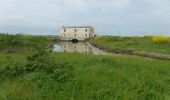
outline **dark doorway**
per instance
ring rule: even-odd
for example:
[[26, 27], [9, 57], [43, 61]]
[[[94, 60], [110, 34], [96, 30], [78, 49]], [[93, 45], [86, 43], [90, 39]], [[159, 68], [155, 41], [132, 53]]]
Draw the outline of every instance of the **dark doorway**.
[[71, 42], [74, 43], [78, 43], [78, 39], [72, 39]]

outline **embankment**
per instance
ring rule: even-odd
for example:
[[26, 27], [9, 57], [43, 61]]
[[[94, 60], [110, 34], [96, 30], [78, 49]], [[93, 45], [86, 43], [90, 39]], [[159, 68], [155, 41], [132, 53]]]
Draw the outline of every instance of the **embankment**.
[[115, 36], [117, 37], [111, 36], [99, 36], [97, 37], [88, 39], [88, 42], [95, 47], [103, 50], [107, 52], [110, 52], [118, 54], [136, 55], [139, 56], [153, 58], [163, 60], [170, 60], [170, 43], [164, 43], [166, 42], [154, 43], [151, 39], [144, 37], [123, 37]]

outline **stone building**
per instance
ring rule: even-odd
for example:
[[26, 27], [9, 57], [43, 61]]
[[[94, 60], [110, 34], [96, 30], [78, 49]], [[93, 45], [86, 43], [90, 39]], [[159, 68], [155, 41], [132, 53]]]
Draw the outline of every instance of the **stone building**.
[[62, 26], [64, 27], [61, 27], [59, 31], [60, 35], [60, 39], [62, 40], [69, 41], [74, 41], [75, 40], [79, 41], [83, 41], [88, 38], [91, 37], [95, 36], [94, 35], [94, 28], [91, 26], [67, 26], [69, 27]]

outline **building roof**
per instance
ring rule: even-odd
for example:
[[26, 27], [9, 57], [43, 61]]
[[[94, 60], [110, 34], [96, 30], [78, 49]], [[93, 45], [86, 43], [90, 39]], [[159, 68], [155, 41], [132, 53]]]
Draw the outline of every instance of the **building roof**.
[[63, 28], [94, 28], [91, 26], [62, 26], [64, 27], [60, 27]]

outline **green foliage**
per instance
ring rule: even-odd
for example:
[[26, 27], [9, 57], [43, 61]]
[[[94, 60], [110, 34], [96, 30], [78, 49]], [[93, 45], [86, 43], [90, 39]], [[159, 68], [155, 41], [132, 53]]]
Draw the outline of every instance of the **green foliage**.
[[[15, 59], [14, 62], [9, 62], [9, 63], [4, 69], [0, 70], [0, 82], [1, 80], [0, 86], [4, 84], [10, 84], [12, 85], [6, 86], [10, 89], [7, 93], [6, 98], [10, 100], [26, 99], [26, 98], [38, 100], [36, 99], [44, 99], [44, 95], [45, 96], [56, 98], [57, 95], [54, 95], [55, 94], [61, 91], [62, 88], [64, 88], [63, 85], [66, 84], [71, 83], [73, 80], [73, 66], [66, 62], [61, 64], [57, 63], [54, 58], [51, 54], [47, 52], [42, 51], [40, 52], [39, 52], [27, 57], [27, 62], [20, 64], [22, 63], [15, 63]], [[35, 91], [37, 92], [36, 96], [34, 96]], [[16, 84], [20, 84], [19, 86]], [[13, 81], [14, 81], [15, 81], [14, 84]], [[54, 94], [53, 95], [49, 95], [52, 94]], [[10, 82], [11, 81], [12, 81], [12, 83]], [[1, 98], [1, 94], [0, 96]]]
[[73, 67], [66, 64], [68, 63], [66, 63], [62, 65], [57, 64], [54, 60], [49, 53], [44, 52], [40, 52], [38, 53], [28, 57], [28, 62], [25, 64], [12, 63], [10, 62], [9, 64], [5, 69], [0, 72], [1, 79], [17, 78], [15, 77], [25, 74], [27, 74], [35, 72], [42, 72], [46, 74], [50, 74], [54, 79], [55, 80], [59, 82], [64, 82], [68, 80], [72, 75], [71, 75], [72, 73], [70, 72], [72, 68]]
[[17, 63], [11, 63], [4, 69], [0, 71], [1, 80], [0, 87], [1, 88], [0, 93], [3, 93], [4, 98], [11, 100], [25, 99], [38, 100], [51, 99], [49, 100], [58, 99], [71, 99], [76, 100], [85, 99], [85, 100], [89, 99], [96, 100], [100, 99], [105, 100], [110, 100], [114, 99], [119, 100], [147, 100], [158, 100], [167, 98], [170, 94], [170, 86], [169, 84], [170, 76], [169, 72], [170, 68], [170, 61], [165, 61], [149, 59], [145, 59], [138, 57], [126, 57], [122, 56], [114, 57], [99, 56], [87, 55], [75, 53], [55, 53], [39, 52], [27, 57], [28, 61], [23, 64]]
[[19, 34], [15, 35], [11, 35], [3, 34], [1, 32], [0, 37], [0, 52], [4, 52], [11, 53], [19, 52], [22, 53], [20, 52], [31, 51], [35, 51], [36, 48], [38, 50], [45, 49], [46, 46], [47, 48], [47, 42], [46, 38], [41, 37], [37, 36], [23, 35]]
[[[139, 57], [133, 56], [124, 56], [122, 55], [110, 57], [104, 56], [95, 56], [90, 54], [68, 53], [57, 53], [47, 52], [43, 47], [38, 50], [36, 46], [47, 40], [42, 40], [42, 42], [34, 42], [29, 44], [28, 48], [36, 49], [30, 52], [30, 49], [20, 49], [27, 54], [18, 52], [8, 53], [0, 52], [0, 99], [3, 100], [83, 100], [147, 100], [165, 100], [170, 98], [170, 72], [169, 74], [170, 66], [170, 62], [166, 60], [159, 60]], [[116, 50], [120, 50], [126, 46], [142, 45], [142, 43], [153, 43], [149, 39], [145, 39], [142, 37], [137, 37], [133, 38], [129, 37], [109, 37], [105, 37], [95, 38], [95, 41], [91, 39], [89, 41], [95, 42], [96, 44], [99, 42], [106, 48], [114, 49], [112, 45], [114, 44], [114, 47], [119, 46]], [[14, 45], [8, 44], [14, 47], [24, 47], [23, 43], [18, 42]], [[36, 37], [32, 37], [37, 41], [40, 41]], [[29, 37], [26, 41], [32, 42]], [[43, 46], [47, 46], [44, 43]]]
[[0, 34], [0, 45], [3, 46], [3, 45], [10, 46], [31, 46], [29, 47], [41, 45], [42, 46], [45, 39], [46, 38], [39, 37], [38, 36], [36, 37], [37, 36], [33, 37], [35, 36], [23, 35], [19, 34], [15, 35], [10, 35]]
[[72, 65], [74, 66], [74, 76], [75, 78], [72, 85], [71, 83], [70, 85], [65, 87], [63, 91], [62, 90], [58, 96], [62, 99], [70, 99], [70, 98], [78, 100], [84, 98], [82, 99], [88, 100], [89, 99], [96, 100], [100, 99], [105, 100], [110, 100], [114, 99], [119, 100], [147, 100], [145, 99], [152, 100], [158, 100], [163, 99], [167, 97], [170, 91], [169, 89], [170, 87], [168, 80], [169, 80], [168, 76], [170, 75], [168, 70], [169, 68], [170, 62], [157, 60], [146, 59], [135, 57], [126, 57], [122, 56], [118, 57], [114, 57], [96, 56], [79, 54], [73, 53], [75, 54], [63, 54], [57, 53], [55, 56], [56, 59], [58, 59], [58, 63], [62, 63], [66, 61], [67, 61]]

